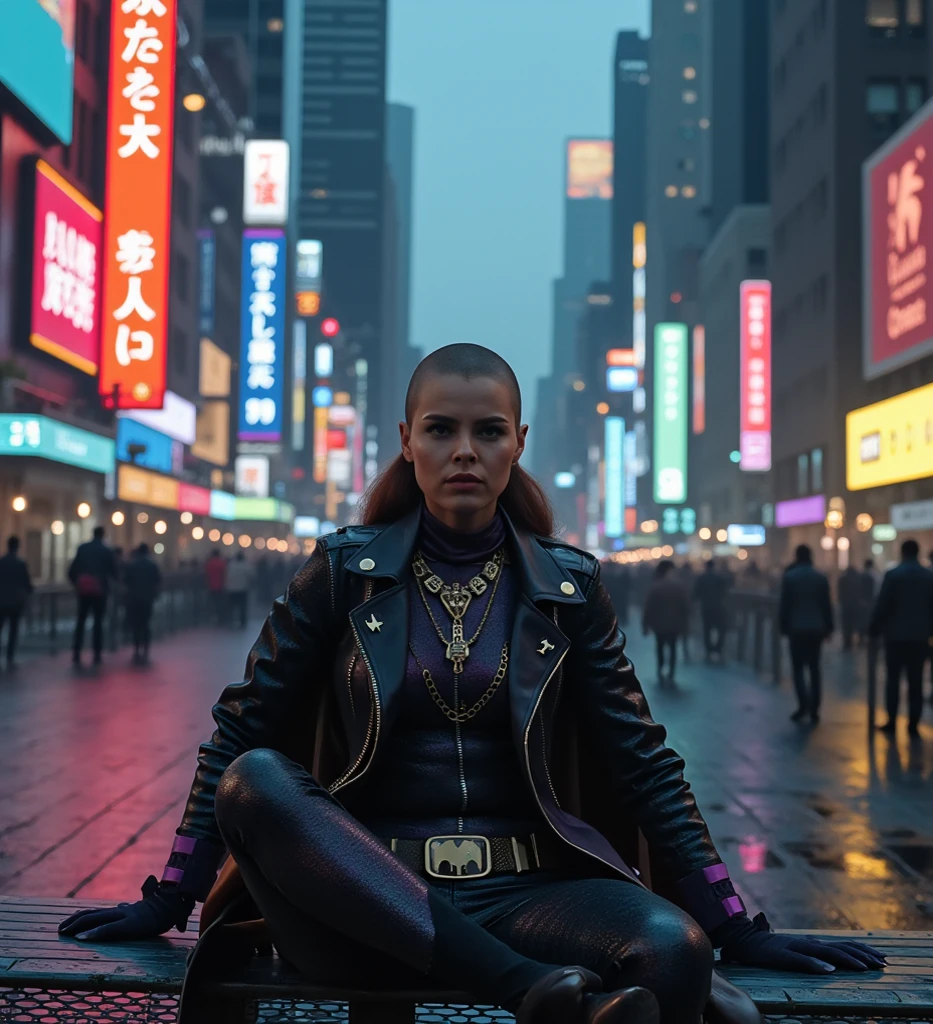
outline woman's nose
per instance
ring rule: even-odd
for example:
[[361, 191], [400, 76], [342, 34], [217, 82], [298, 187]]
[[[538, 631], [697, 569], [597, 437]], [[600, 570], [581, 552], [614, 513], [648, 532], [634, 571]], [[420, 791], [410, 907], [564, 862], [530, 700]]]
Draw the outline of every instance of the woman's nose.
[[455, 453], [455, 460], [459, 462], [467, 461], [471, 462], [476, 460], [476, 454], [472, 444], [472, 440], [469, 434], [464, 434], [459, 437], [457, 447]]

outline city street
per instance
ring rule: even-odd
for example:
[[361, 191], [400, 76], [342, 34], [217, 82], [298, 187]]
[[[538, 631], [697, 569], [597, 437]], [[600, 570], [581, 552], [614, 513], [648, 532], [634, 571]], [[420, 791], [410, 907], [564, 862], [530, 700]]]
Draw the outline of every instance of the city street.
[[[788, 680], [779, 688], [753, 679], [747, 668], [684, 664], [676, 689], [658, 688], [653, 665], [653, 645], [633, 633], [630, 648], [656, 718], [668, 725], [672, 745], [687, 759], [688, 773], [718, 845], [752, 911], [764, 910], [775, 928], [930, 929], [933, 925], [933, 729], [924, 724], [922, 741], [908, 747], [905, 733], [894, 744], [882, 736], [867, 744], [861, 657], [830, 653], [822, 724], [796, 727], [787, 718], [794, 705]], [[210, 705], [224, 684], [240, 675], [247, 647], [259, 624], [253, 622], [245, 634], [207, 630], [185, 632], [156, 649], [149, 669], [130, 668], [126, 651], [108, 657], [99, 675], [72, 676], [65, 657], [35, 659], [0, 681], [0, 894], [134, 900], [146, 875], [161, 871], [188, 791], [198, 744], [211, 733]]]

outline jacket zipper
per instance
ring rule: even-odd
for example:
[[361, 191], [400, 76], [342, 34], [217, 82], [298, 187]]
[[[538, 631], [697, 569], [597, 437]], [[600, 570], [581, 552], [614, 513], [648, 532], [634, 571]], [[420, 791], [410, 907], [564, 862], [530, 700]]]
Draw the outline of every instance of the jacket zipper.
[[[464, 830], [464, 817], [468, 804], [468, 793], [465, 775], [461, 728], [460, 722], [455, 720], [455, 740], [457, 751], [459, 780], [462, 797], [461, 806], [461, 813], [457, 820], [458, 824], [457, 832], [462, 834]], [[459, 712], [460, 708], [459, 681], [458, 676], [454, 674], [454, 707]]]
[[[363, 660], [369, 675], [372, 698], [372, 706], [363, 745], [357, 758], [341, 778], [327, 788], [332, 794], [347, 785], [366, 757], [370, 741], [375, 733], [374, 751], [377, 743], [381, 717], [381, 703], [376, 685], [374, 672], [360, 640], [359, 634], [351, 617], [350, 624], [359, 653]], [[372, 591], [372, 582], [368, 580], [364, 596], [364, 603], [370, 599]], [[359, 777], [369, 768], [368, 764]]]
[[[578, 845], [565, 838], [554, 825], [546, 811], [537, 792], [531, 769], [529, 743], [531, 726], [549, 684], [562, 665], [567, 653], [565, 649], [557, 664], [548, 677], [543, 686], [534, 707], [525, 731], [523, 744], [524, 748], [526, 767], [538, 807], [548, 824], [561, 840], [587, 856], [599, 861], [616, 873], [620, 873], [618, 867]], [[644, 886], [637, 877], [630, 875], [626, 877], [638, 884]]]
[[356, 661], [358, 657], [358, 652], [354, 652], [349, 665], [347, 676], [347, 684], [348, 694], [352, 716], [355, 720], [355, 707], [352, 686], [352, 676]]

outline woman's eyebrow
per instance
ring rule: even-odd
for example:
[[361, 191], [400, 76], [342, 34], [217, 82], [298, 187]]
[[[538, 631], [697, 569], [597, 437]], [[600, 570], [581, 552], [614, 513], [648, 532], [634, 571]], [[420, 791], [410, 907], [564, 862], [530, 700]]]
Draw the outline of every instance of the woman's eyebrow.
[[450, 424], [454, 424], [458, 421], [453, 417], [438, 413], [427, 413], [422, 417], [422, 421], [435, 421]]

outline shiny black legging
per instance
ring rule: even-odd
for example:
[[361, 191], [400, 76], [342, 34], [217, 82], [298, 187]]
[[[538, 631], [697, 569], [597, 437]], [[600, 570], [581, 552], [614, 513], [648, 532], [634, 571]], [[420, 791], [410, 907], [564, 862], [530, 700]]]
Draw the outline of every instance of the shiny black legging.
[[409, 869], [300, 766], [274, 750], [255, 749], [237, 758], [223, 774], [216, 796], [216, 817], [221, 831], [281, 955], [304, 974], [322, 983], [356, 986], [424, 987], [426, 978], [441, 986], [471, 991], [482, 1000], [514, 1010], [531, 984], [556, 966], [582, 965], [601, 975], [607, 992], [639, 984], [651, 990], [660, 1002], [662, 1024], [696, 1024], [709, 995], [713, 958], [708, 939], [688, 915], [651, 892], [623, 879], [590, 878], [559, 871], [431, 883]]

